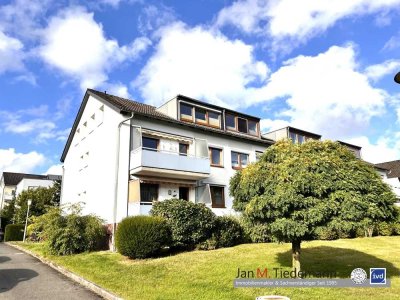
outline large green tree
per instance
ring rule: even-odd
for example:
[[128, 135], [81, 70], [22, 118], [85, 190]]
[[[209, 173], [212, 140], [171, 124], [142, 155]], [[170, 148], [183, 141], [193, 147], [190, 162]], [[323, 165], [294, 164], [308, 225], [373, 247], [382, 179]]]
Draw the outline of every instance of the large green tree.
[[294, 144], [287, 140], [277, 142], [266, 150], [259, 161], [238, 172], [231, 178], [230, 187], [230, 193], [234, 198], [234, 209], [243, 212], [243, 216], [253, 224], [266, 224], [268, 235], [278, 242], [292, 242], [293, 267], [300, 271], [300, 258], [301, 242], [313, 238], [316, 229], [321, 227], [336, 228], [355, 228], [361, 224], [372, 225], [381, 221], [387, 221], [395, 218], [397, 212], [394, 206], [395, 196], [390, 189], [381, 179], [372, 166], [365, 162], [356, 158], [348, 149], [337, 143], [329, 141], [308, 141], [303, 144]]

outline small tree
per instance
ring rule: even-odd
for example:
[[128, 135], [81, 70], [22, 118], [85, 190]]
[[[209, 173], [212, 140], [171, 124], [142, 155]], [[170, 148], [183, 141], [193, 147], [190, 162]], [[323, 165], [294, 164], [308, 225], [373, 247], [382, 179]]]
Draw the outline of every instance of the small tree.
[[39, 216], [45, 213], [48, 207], [54, 207], [59, 206], [60, 201], [59, 192], [59, 183], [55, 183], [53, 186], [45, 188], [46, 187], [39, 187], [34, 189], [22, 191], [16, 199], [15, 204], [19, 206], [19, 209], [15, 209], [14, 217], [15, 223], [22, 223], [25, 221], [27, 209], [27, 204], [28, 198], [32, 200], [29, 216]]
[[234, 198], [234, 209], [244, 212], [244, 217], [254, 224], [269, 224], [265, 227], [268, 235], [278, 242], [291, 242], [293, 267], [300, 271], [300, 256], [301, 242], [312, 238], [317, 228], [324, 227], [342, 229], [356, 228], [360, 224], [375, 224], [381, 221], [388, 221], [394, 219], [397, 213], [394, 206], [395, 196], [371, 166], [355, 157], [348, 149], [337, 143], [329, 141], [308, 141], [303, 144], [294, 144], [287, 140], [279, 142], [267, 149], [259, 161], [238, 172], [230, 180], [230, 193]]

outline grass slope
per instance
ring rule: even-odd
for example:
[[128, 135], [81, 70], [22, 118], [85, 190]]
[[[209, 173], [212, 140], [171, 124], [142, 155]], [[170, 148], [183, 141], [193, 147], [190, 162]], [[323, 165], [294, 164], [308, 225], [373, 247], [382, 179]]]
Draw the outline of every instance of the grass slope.
[[399, 299], [400, 291], [400, 237], [376, 237], [372, 238], [351, 239], [332, 241], [315, 241], [302, 243], [302, 269], [310, 272], [327, 271], [336, 271], [340, 278], [349, 278], [351, 271], [357, 267], [364, 268], [368, 273], [370, 267], [386, 267], [388, 276], [392, 281], [392, 288], [233, 288], [233, 280], [237, 274], [237, 269], [248, 270], [254, 270], [259, 268], [278, 268], [291, 271], [290, 244], [247, 244], [229, 248], [210, 251], [197, 251], [182, 253], [172, 256], [154, 259], [140, 260], [130, 260], [118, 254], [107, 252], [86, 253], [72, 256], [59, 257], [48, 255], [43, 249], [43, 244], [18, 244], [47, 258], [115, 293], [126, 299], [253, 299], [257, 296], [275, 294], [288, 296], [292, 299], [368, 299]]

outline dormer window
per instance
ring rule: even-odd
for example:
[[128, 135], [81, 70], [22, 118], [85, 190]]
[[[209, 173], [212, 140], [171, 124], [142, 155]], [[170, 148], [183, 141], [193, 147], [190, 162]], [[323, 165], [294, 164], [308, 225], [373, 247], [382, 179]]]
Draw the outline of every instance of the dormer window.
[[258, 135], [257, 124], [257, 122], [250, 120], [248, 122], [248, 133], [252, 135]]
[[205, 109], [199, 108], [195, 108], [195, 111], [196, 123], [205, 124], [207, 124], [207, 111]]
[[209, 125], [213, 127], [217, 127], [220, 128], [220, 117], [221, 115], [215, 112], [213, 112], [209, 111], [208, 114]]
[[180, 116], [181, 120], [190, 121], [192, 122], [193, 120], [193, 106], [182, 103], [180, 103]]
[[208, 126], [210, 127], [221, 128], [221, 113], [205, 107], [201, 107], [197, 105], [189, 105], [191, 104], [181, 102], [179, 107], [180, 109], [180, 120], [188, 122], [195, 122], [196, 124]]
[[245, 118], [243, 117], [236, 116], [232, 114], [227, 113], [225, 116], [225, 125], [227, 130], [232, 131], [236, 131], [242, 133], [258, 136], [258, 122], [254, 120]]
[[248, 133], [247, 121], [246, 119], [240, 118], [238, 116], [237, 120], [238, 118], [238, 131], [244, 133]]
[[235, 116], [230, 114], [226, 114], [226, 128], [229, 130], [236, 130]]

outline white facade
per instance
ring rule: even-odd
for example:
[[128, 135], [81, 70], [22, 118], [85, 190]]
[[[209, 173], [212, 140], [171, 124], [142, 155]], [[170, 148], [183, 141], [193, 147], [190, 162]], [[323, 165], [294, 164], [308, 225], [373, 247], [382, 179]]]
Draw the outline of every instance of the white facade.
[[[263, 152], [268, 147], [259, 143], [239, 140], [235, 138], [226, 137], [221, 135], [212, 134], [206, 131], [200, 132], [184, 126], [174, 126], [152, 120], [138, 119], [133, 118], [132, 123], [135, 126], [139, 126], [145, 130], [159, 132], [167, 132], [174, 135], [182, 136], [194, 139], [206, 140], [209, 147], [222, 149], [223, 167], [210, 167], [210, 174], [205, 178], [200, 180], [201, 184], [206, 184], [220, 186], [224, 187], [225, 208], [212, 208], [211, 203], [205, 204], [209, 207], [218, 215], [235, 214], [235, 212], [232, 208], [233, 200], [229, 195], [229, 181], [236, 171], [232, 168], [231, 155], [232, 151], [241, 153], [248, 154], [250, 163], [256, 161], [256, 152]], [[174, 195], [178, 195], [177, 190], [180, 184], [160, 184], [159, 196], [159, 200], [170, 199]], [[142, 214], [147, 214], [151, 206], [142, 204], [138, 203], [129, 203], [129, 215]], [[161, 147], [171, 150], [177, 149], [178, 142], [166, 139], [160, 138]], [[195, 187], [189, 189], [189, 200], [195, 202]], [[204, 163], [208, 165], [211, 163], [207, 159]], [[193, 153], [190, 146], [189, 147], [189, 153]], [[170, 153], [171, 159], [173, 159], [174, 154]], [[171, 190], [171, 196], [167, 193]], [[177, 151], [174, 155], [177, 156]]]
[[53, 180], [35, 179], [24, 178], [17, 184], [16, 189], [15, 196], [17, 197], [21, 192], [25, 190], [34, 189], [40, 187], [46, 187], [44, 188], [50, 187], [52, 186], [54, 182]]
[[[64, 162], [63, 182], [62, 187], [61, 204], [83, 202], [84, 206], [83, 214], [96, 214], [105, 220], [109, 224], [113, 222], [113, 213], [115, 194], [115, 186], [118, 178], [118, 191], [117, 220], [119, 221], [127, 215], [127, 199], [129, 156], [129, 126], [120, 126], [120, 142], [119, 165], [117, 161], [118, 125], [126, 118], [102, 101], [90, 96], [81, 118]], [[118, 167], [118, 176], [115, 175]]]
[[[188, 201], [199, 202], [199, 190], [202, 189], [201, 199], [206, 199], [205, 194], [210, 193], [210, 186], [223, 187], [225, 204], [224, 208], [214, 208], [209, 200], [205, 203], [218, 215], [235, 213], [232, 207], [232, 199], [229, 195], [229, 179], [235, 173], [231, 161], [231, 150], [249, 155], [249, 162], [256, 161], [256, 151], [262, 152], [270, 145], [260, 140], [248, 140], [194, 128], [172, 122], [167, 122], [137, 114], [128, 122], [129, 114], [122, 115], [119, 110], [102, 98], [90, 94], [77, 122], [74, 126], [74, 134], [64, 159], [64, 168], [61, 201], [62, 204], [68, 203], [85, 202], [83, 214], [93, 213], [104, 219], [106, 224], [112, 224], [114, 219], [114, 200], [117, 195], [116, 212], [116, 223], [129, 215], [148, 214], [151, 208], [150, 203], [141, 203], [140, 194], [140, 187], [144, 183], [152, 182], [158, 185], [157, 201], [179, 197], [179, 188], [188, 190]], [[222, 149], [223, 167], [211, 167], [207, 147], [214, 147]], [[142, 136], [158, 138], [158, 151], [150, 151], [141, 146]], [[175, 101], [170, 101], [165, 108], [165, 114], [177, 113]], [[179, 156], [179, 145], [182, 141], [188, 144], [188, 153], [184, 156]], [[119, 126], [124, 121], [123, 125]]]

